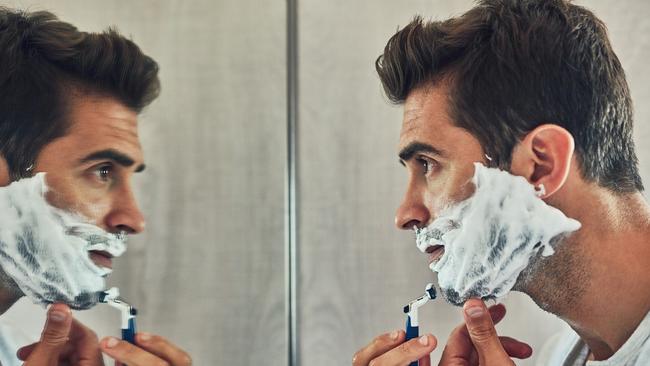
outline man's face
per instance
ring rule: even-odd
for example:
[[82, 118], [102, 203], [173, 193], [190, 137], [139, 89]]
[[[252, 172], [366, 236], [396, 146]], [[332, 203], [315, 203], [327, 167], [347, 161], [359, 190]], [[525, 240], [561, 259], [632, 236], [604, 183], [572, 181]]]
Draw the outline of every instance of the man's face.
[[[144, 170], [142, 151], [137, 132], [137, 114], [122, 104], [111, 98], [103, 97], [77, 98], [73, 101], [70, 113], [71, 125], [67, 134], [46, 145], [40, 153], [34, 167], [34, 172], [47, 172], [47, 184], [51, 190], [48, 199], [52, 205], [81, 214], [95, 225], [113, 233], [123, 231], [130, 234], [140, 233], [144, 228], [144, 218], [135, 200], [131, 185], [132, 174]], [[95, 254], [90, 254], [93, 261], [106, 267], [111, 267], [110, 258]]]
[[470, 196], [474, 188], [469, 184], [474, 172], [473, 162], [485, 162], [486, 158], [478, 140], [465, 130], [455, 126], [448, 114], [448, 98], [445, 85], [439, 86], [418, 88], [410, 93], [404, 104], [404, 117], [400, 136], [399, 149], [400, 160], [407, 168], [409, 179], [404, 199], [397, 211], [395, 221], [398, 228], [410, 230], [415, 226], [424, 227], [431, 223], [440, 211], [451, 203], [458, 202]]

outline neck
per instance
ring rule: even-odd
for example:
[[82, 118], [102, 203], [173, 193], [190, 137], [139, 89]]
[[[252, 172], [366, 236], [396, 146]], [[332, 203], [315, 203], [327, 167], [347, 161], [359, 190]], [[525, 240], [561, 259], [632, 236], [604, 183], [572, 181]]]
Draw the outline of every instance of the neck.
[[650, 310], [650, 218], [650, 209], [640, 193], [623, 196], [614, 196], [610, 193], [591, 196], [587, 207], [578, 207], [571, 211], [565, 210], [568, 216], [576, 218], [582, 223], [582, 229], [560, 244], [555, 255], [534, 261], [523, 289], [541, 307], [555, 314], [567, 322], [587, 344], [596, 360], [608, 359], [626, 342]]

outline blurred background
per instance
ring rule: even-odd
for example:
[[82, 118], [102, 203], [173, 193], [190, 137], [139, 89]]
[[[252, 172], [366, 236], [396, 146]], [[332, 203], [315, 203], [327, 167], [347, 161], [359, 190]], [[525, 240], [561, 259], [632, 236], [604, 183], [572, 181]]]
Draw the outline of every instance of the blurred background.
[[[141, 115], [140, 132], [148, 168], [136, 183], [142, 208], [148, 219], [146, 232], [131, 239], [128, 253], [117, 264], [111, 282], [140, 310], [139, 329], [164, 335], [192, 353], [196, 365], [350, 365], [353, 353], [378, 334], [403, 327], [402, 306], [419, 295], [433, 276], [414, 244], [414, 234], [395, 230], [392, 219], [406, 184], [406, 174], [397, 162], [396, 151], [402, 110], [386, 102], [373, 63], [392, 34], [416, 14], [441, 19], [467, 11], [474, 2], [466, 0], [249, 1], [235, 0], [3, 0], [2, 5], [30, 10], [49, 10], [83, 30], [100, 31], [111, 25], [130, 37], [161, 65], [162, 96]], [[650, 114], [647, 61], [650, 56], [650, 3], [644, 0], [584, 0], [575, 2], [591, 8], [608, 25], [613, 45], [627, 73], [636, 109], [636, 139], [642, 174], [650, 182]], [[514, 293], [504, 301], [510, 313], [498, 328], [501, 334], [518, 337], [539, 350], [549, 336], [564, 327], [561, 321], [537, 308], [526, 296]], [[441, 346], [432, 356], [437, 361], [448, 334], [462, 320], [459, 310], [439, 300], [421, 310], [421, 330], [436, 335]], [[1, 318], [36, 339], [44, 322], [43, 310], [23, 300]], [[77, 315], [101, 336], [119, 333], [119, 315], [100, 306]], [[535, 355], [518, 365], [534, 365]]]

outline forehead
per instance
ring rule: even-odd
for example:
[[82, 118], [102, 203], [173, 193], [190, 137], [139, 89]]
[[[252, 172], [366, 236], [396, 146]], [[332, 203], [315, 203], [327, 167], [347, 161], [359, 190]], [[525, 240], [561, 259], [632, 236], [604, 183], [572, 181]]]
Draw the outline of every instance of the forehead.
[[69, 112], [70, 127], [67, 134], [64, 138], [69, 143], [74, 145], [81, 150], [93, 149], [98, 150], [109, 148], [117, 148], [134, 155], [136, 159], [141, 160], [141, 147], [138, 134], [137, 113], [116, 100], [108, 97], [91, 97], [87, 98], [76, 98], [72, 101]]
[[404, 104], [404, 114], [398, 151], [403, 152], [411, 146], [421, 144], [430, 146], [436, 150], [440, 159], [466, 162], [483, 161], [484, 154], [481, 144], [471, 133], [455, 124], [449, 113], [449, 96], [444, 82], [433, 86], [426, 86], [413, 90], [407, 98]]
[[71, 122], [70, 131], [77, 134], [92, 134], [98, 132], [104, 133], [108, 131], [113, 131], [130, 135], [134, 138], [137, 138], [137, 114], [126, 106], [112, 98], [106, 97], [89, 97], [87, 98], [73, 98], [69, 112], [69, 117]]
[[412, 91], [407, 98], [404, 104], [404, 110], [402, 126], [400, 136], [400, 149], [408, 145], [414, 141], [429, 143], [435, 142], [437, 146], [446, 145], [464, 134], [465, 131], [455, 126], [448, 112], [448, 95], [445, 86], [428, 86], [418, 88]]

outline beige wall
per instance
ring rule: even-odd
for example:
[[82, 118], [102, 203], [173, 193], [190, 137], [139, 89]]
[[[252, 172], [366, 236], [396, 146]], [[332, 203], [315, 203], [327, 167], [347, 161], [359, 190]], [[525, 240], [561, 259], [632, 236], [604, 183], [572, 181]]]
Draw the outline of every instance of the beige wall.
[[[138, 181], [139, 196], [148, 219], [148, 232], [135, 239], [112, 280], [141, 311], [139, 328], [161, 333], [191, 351], [198, 365], [287, 365], [285, 300], [284, 223], [286, 136], [286, 1], [78, 0], [18, 0], [2, 2], [10, 6], [50, 9], [83, 29], [98, 30], [114, 23], [161, 63], [162, 96], [142, 117], [141, 134], [149, 169]], [[438, 18], [461, 13], [472, 5], [470, 0], [328, 1], [300, 0], [298, 14], [299, 47], [298, 204], [298, 347], [300, 365], [325, 366], [349, 364], [354, 351], [379, 333], [403, 327], [402, 305], [417, 295], [432, 276], [414, 246], [412, 233], [398, 232], [393, 226], [393, 212], [401, 197], [406, 178], [395, 157], [401, 110], [387, 104], [372, 64], [390, 35], [417, 13]], [[643, 176], [650, 182], [650, 133], [646, 63], [649, 56], [650, 4], [644, 0], [626, 1], [584, 0], [608, 24], [615, 47], [628, 74], [636, 107], [636, 135]], [[528, 298], [515, 293], [505, 300], [510, 312], [499, 331], [529, 341], [536, 349], [562, 325], [556, 318], [537, 309]], [[458, 310], [438, 301], [422, 310], [422, 330], [438, 335], [441, 345], [460, 318]], [[43, 319], [24, 300], [4, 318], [35, 336]], [[103, 334], [114, 333], [118, 317], [109, 309], [95, 309], [79, 316]]]

